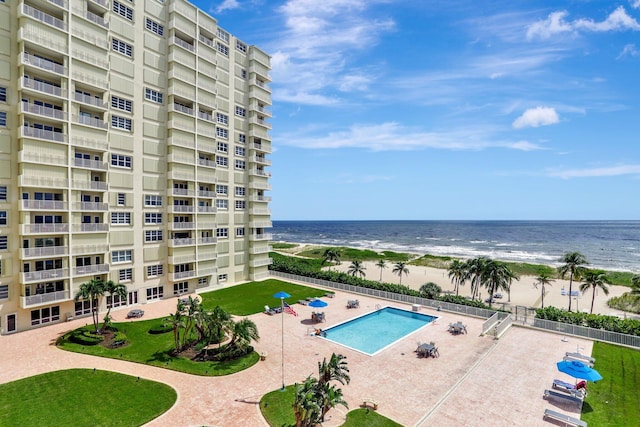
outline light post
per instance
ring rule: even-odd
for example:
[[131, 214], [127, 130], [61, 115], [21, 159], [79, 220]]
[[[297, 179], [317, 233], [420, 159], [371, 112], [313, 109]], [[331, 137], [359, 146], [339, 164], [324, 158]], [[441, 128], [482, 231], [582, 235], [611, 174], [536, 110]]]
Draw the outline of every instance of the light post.
[[282, 386], [281, 391], [285, 391], [284, 374], [284, 299], [290, 297], [290, 295], [284, 291], [280, 291], [274, 295], [275, 298], [279, 298], [281, 302], [281, 323], [282, 327], [281, 331], [282, 331], [281, 337], [282, 341], [281, 366], [282, 376]]

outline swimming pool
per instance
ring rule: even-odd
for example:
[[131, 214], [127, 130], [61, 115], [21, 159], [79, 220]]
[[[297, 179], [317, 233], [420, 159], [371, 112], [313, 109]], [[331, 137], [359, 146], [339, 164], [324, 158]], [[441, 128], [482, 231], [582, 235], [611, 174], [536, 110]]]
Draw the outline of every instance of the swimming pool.
[[386, 307], [370, 313], [353, 319], [324, 330], [326, 339], [369, 355], [373, 355], [419, 329], [434, 321], [437, 317], [391, 307]]

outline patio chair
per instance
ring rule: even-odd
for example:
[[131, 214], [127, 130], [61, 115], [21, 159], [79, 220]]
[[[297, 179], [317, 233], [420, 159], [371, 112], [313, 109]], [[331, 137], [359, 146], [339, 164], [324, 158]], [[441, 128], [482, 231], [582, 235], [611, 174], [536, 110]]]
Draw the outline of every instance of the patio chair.
[[434, 346], [433, 350], [431, 352], [431, 356], [435, 358], [435, 357], [439, 357], [439, 354], [438, 347], [436, 347]]
[[359, 306], [359, 301], [357, 300], [348, 300], [347, 303], [347, 308], [358, 308]]
[[308, 305], [308, 301], [306, 300], [299, 300], [298, 303], [302, 305], [306, 305], [304, 306]]
[[272, 315], [276, 314], [277, 313], [275, 309], [271, 308], [267, 305], [264, 306], [265, 310], [265, 314]]

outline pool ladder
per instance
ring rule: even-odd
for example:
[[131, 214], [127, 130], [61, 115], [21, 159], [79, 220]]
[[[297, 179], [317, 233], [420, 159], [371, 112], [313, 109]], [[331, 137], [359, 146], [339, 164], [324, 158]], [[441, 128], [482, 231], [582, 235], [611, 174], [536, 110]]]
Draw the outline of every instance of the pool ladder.
[[376, 304], [375, 306], [376, 310], [380, 310], [382, 308], [380, 304]]

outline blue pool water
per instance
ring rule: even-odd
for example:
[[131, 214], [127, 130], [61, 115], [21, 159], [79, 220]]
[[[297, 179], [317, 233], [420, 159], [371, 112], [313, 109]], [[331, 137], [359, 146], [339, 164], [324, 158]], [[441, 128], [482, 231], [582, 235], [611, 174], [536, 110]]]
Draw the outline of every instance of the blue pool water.
[[367, 354], [372, 355], [435, 320], [437, 317], [391, 307], [387, 307], [326, 329], [326, 339]]

